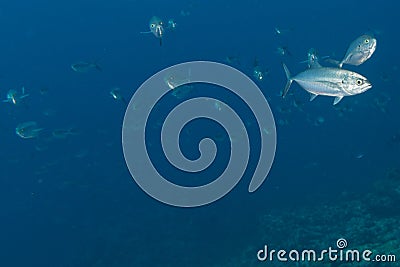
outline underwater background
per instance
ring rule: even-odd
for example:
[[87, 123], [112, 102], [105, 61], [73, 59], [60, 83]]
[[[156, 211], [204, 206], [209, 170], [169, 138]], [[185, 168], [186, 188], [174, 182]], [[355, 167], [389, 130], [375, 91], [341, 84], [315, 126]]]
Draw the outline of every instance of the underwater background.
[[[259, 262], [256, 254], [265, 244], [276, 249], [322, 249], [335, 245], [338, 238], [345, 238], [351, 248], [368, 248], [378, 253], [400, 255], [400, 141], [399, 42], [397, 25], [393, 24], [400, 7], [397, 1], [234, 1], [139, 1], [127, 0], [105, 1], [81, 1], [18, 0], [0, 2], [0, 98], [5, 101], [10, 88], [28, 95], [15, 102], [0, 102], [0, 238], [0, 266], [120, 266], [264, 266], [309, 266], [304, 263]], [[121, 133], [126, 104], [110, 95], [114, 87], [128, 101], [143, 82], [157, 72], [172, 65], [193, 60], [207, 60], [231, 65], [249, 76], [260, 87], [273, 112], [277, 129], [277, 148], [274, 163], [266, 181], [255, 193], [246, 191], [259, 155], [252, 153], [247, 171], [238, 185], [223, 198], [207, 206], [187, 209], [168, 206], [149, 197], [133, 180], [126, 165], [122, 149]], [[377, 49], [373, 56], [361, 66], [344, 66], [369, 78], [374, 87], [363, 94], [347, 97], [333, 107], [333, 97], [320, 96], [310, 103], [308, 93], [295, 83], [284, 100], [280, 95], [286, 81], [282, 61], [295, 74], [306, 69], [307, 50], [316, 47], [320, 56], [341, 59], [351, 41], [366, 32], [377, 38]], [[204, 136], [204, 129], [217, 138], [218, 156], [210, 171], [188, 182], [186, 177], [176, 177], [181, 182], [195, 185], [212, 181], [224, 169], [229, 153], [229, 139], [218, 125], [204, 120], [189, 125], [181, 137], [182, 149], [190, 159], [198, 157], [198, 143]], [[166, 165], [157, 137], [166, 110], [184, 100], [204, 94], [234, 102], [234, 98], [207, 85], [200, 85], [179, 93], [166, 95], [164, 112], [152, 114], [150, 124], [154, 130], [149, 138], [151, 155], [174, 177], [174, 169]], [[143, 34], [152, 15], [176, 22], [176, 28], [165, 33], [162, 44], [151, 34]], [[36, 128], [27, 139], [18, 135], [18, 125], [35, 121]], [[247, 124], [255, 122], [249, 110], [240, 103], [232, 103]], [[89, 62], [100, 67], [76, 72], [70, 66], [78, 62]], [[260, 80], [253, 76], [255, 67], [263, 68], [264, 78]], [[396, 263], [369, 263], [364, 266], [396, 266]], [[338, 262], [327, 262], [325, 266], [351, 266]], [[259, 140], [255, 139], [252, 145], [256, 148]]]

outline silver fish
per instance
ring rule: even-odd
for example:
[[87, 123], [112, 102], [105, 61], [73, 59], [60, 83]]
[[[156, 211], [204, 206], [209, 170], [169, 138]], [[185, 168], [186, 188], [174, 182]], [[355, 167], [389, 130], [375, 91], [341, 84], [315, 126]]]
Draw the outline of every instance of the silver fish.
[[373, 36], [367, 35], [362, 35], [356, 39], [350, 44], [344, 57], [338, 64], [339, 68], [341, 68], [343, 64], [353, 65], [357, 66], [363, 63], [370, 58], [376, 49], [377, 41]]
[[319, 62], [321, 58], [322, 59], [326, 59], [330, 57], [328, 56], [319, 57], [318, 52], [316, 49], [312, 48], [310, 48], [307, 54], [307, 57], [308, 59], [304, 61], [299, 62], [302, 63], [307, 63], [309, 68], [318, 67], [322, 67]]
[[81, 61], [82, 62], [78, 62], [71, 65], [72, 70], [76, 72], [80, 72], [82, 73], [87, 72], [93, 69], [97, 69], [98, 71], [102, 71], [102, 68], [96, 63], [85, 62]]
[[20, 93], [13, 89], [10, 89], [7, 94], [7, 99], [2, 101], [5, 102], [9, 102], [15, 105], [16, 105], [23, 101], [22, 100], [28, 96], [30, 95], [25, 93], [25, 89], [26, 88], [22, 87], [21, 92], [22, 93]]
[[312, 48], [308, 51], [307, 57], [308, 55], [308, 60], [306, 61], [308, 64], [309, 68], [318, 67], [322, 67], [319, 62], [318, 53], [316, 49]]
[[126, 100], [122, 95], [120, 91], [120, 88], [114, 87], [116, 88], [114, 88], [110, 91], [110, 95], [111, 95], [113, 99], [120, 101], [121, 101], [125, 104], [128, 104]]
[[286, 65], [284, 63], [283, 65], [287, 79], [288, 80], [281, 96], [285, 97], [293, 81], [296, 81], [300, 86], [311, 94], [310, 102], [318, 95], [335, 96], [334, 104], [335, 106], [345, 96], [356, 95], [364, 92], [372, 87], [372, 85], [368, 80], [368, 79], [359, 74], [352, 71], [336, 68], [322, 67], [310, 68], [294, 76], [291, 75]]
[[276, 53], [279, 54], [281, 56], [292, 56], [292, 54], [289, 50], [287, 46], [279, 46], [278, 48], [277, 46]]
[[169, 18], [168, 23], [167, 29], [174, 30], [176, 29], [178, 25], [174, 19], [170, 19]]
[[150, 20], [149, 23], [149, 27], [150, 31], [146, 32], [140, 32], [143, 33], [152, 33], [156, 38], [160, 40], [160, 47], [162, 44], [162, 39], [164, 35], [165, 30], [163, 21], [158, 17], [157, 16], [153, 16]]
[[254, 60], [253, 67], [253, 77], [259, 81], [265, 80], [263, 79], [268, 75], [269, 71], [266, 69], [262, 69], [257, 58]]
[[275, 34], [278, 35], [282, 35], [287, 33], [293, 30], [291, 29], [284, 29], [277, 27], [275, 27], [274, 30]]
[[74, 136], [79, 134], [79, 132], [74, 128], [70, 128], [68, 129], [56, 129], [52, 131], [52, 137], [55, 138], [60, 139], [64, 139], [68, 137], [69, 136]]
[[38, 137], [39, 133], [43, 130], [43, 128], [39, 128], [37, 123], [34, 121], [30, 121], [22, 123], [21, 123], [17, 125], [16, 130], [15, 129], [16, 134], [22, 138], [27, 139], [34, 138]]

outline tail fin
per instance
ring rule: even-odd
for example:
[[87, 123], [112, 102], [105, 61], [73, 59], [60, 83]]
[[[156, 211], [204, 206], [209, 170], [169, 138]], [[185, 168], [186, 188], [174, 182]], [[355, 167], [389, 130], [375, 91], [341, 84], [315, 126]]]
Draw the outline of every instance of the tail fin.
[[288, 70], [287, 66], [283, 63], [282, 62], [284, 70], [287, 78], [287, 82], [284, 89], [282, 93], [282, 97], [284, 98], [288, 92], [291, 85], [293, 81], [291, 77], [290, 71]]

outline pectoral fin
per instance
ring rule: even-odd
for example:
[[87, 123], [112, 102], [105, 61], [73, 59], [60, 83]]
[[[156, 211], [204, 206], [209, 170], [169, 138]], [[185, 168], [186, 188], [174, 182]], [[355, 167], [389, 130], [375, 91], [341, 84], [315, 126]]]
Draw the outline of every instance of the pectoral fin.
[[316, 94], [310, 93], [310, 102], [314, 100], [318, 95]]
[[342, 100], [343, 96], [339, 96], [335, 97], [333, 104], [334, 105], [338, 104], [341, 100]]

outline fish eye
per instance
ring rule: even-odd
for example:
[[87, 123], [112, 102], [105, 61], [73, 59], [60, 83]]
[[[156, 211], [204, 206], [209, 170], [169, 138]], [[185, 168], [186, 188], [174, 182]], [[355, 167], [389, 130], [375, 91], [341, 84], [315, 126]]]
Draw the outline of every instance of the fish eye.
[[153, 22], [150, 26], [152, 28], [154, 28], [156, 26]]
[[369, 43], [369, 39], [365, 39], [365, 41], [364, 41], [366, 44]]
[[357, 85], [362, 85], [363, 83], [364, 82], [360, 79], [357, 79], [356, 82]]

